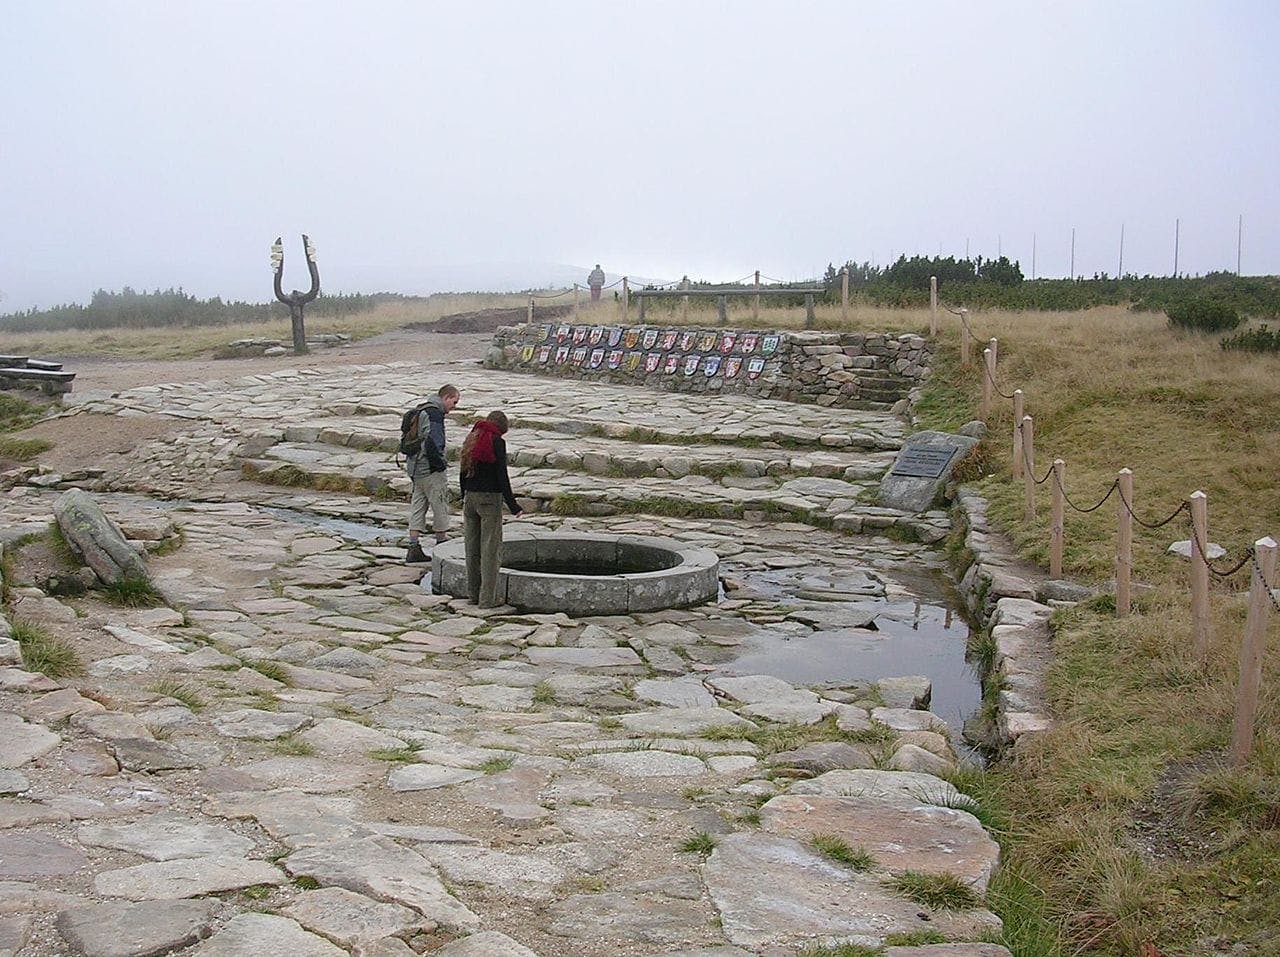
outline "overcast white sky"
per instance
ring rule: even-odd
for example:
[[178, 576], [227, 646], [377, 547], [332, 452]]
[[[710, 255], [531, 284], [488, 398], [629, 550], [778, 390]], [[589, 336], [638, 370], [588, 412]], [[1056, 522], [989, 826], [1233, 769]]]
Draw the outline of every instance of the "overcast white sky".
[[903, 252], [995, 255], [998, 245], [1030, 271], [1033, 233], [1038, 276], [1067, 275], [1072, 226], [1076, 228], [1076, 274], [1116, 270], [1121, 223], [1125, 224], [1125, 271], [1170, 273], [1175, 218], [1181, 218], [1180, 270], [1235, 269], [1238, 214], [1244, 214], [1243, 272], [1280, 273], [1280, 65], [1280, 5], [1273, 2], [735, 2], [176, 2], [8, 0], [0, 29], [0, 312], [87, 298], [94, 288], [181, 286], [200, 296], [270, 299], [269, 242], [286, 236], [286, 287], [306, 284], [298, 233], [313, 236], [326, 291], [428, 291], [562, 280], [547, 264], [568, 264], [654, 278], [807, 277], [844, 258], [882, 262]]

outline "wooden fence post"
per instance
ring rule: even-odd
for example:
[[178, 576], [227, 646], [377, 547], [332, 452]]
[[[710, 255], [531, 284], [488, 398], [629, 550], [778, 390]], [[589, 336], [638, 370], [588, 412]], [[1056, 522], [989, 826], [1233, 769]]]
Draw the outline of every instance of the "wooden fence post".
[[805, 329], [812, 329], [815, 324], [814, 301], [814, 297], [812, 293], [807, 293], [805, 297], [806, 314], [805, 325]]
[[1209, 609], [1209, 573], [1207, 556], [1203, 550], [1207, 550], [1209, 541], [1207, 527], [1207, 494], [1198, 489], [1189, 496], [1189, 506], [1191, 515], [1192, 535], [1190, 554], [1190, 571], [1192, 602], [1193, 636], [1193, 651], [1202, 661], [1207, 655], [1212, 636]]
[[624, 324], [628, 321], [629, 313], [629, 282], [628, 277], [623, 276], [621, 285], [622, 287], [622, 315]]
[[1017, 480], [1023, 478], [1022, 445], [1021, 426], [1024, 413], [1024, 392], [1020, 389], [1016, 389], [1013, 394], [1012, 460], [1011, 469], [1012, 479]]
[[717, 304], [718, 320], [721, 327], [727, 325], [727, 296], [722, 295], [717, 297]]
[[849, 284], [849, 279], [848, 268], [841, 269], [842, 289], [842, 323], [847, 324], [848, 320]]
[[931, 320], [930, 325], [931, 337], [936, 338], [938, 331], [938, 321], [937, 310], [938, 306], [937, 285], [937, 276], [930, 276], [930, 298]]
[[754, 285], [757, 291], [754, 297], [753, 308], [753, 323], [758, 323], [759, 319], [760, 296], [758, 291], [761, 285], [760, 280], [761, 275], [759, 269], [754, 272]]
[[534, 317], [534, 300], [531, 296], [528, 301], [527, 312], [527, 322], [532, 325]]
[[1062, 578], [1063, 553], [1065, 533], [1065, 461], [1059, 458], [1053, 461], [1052, 509], [1050, 535], [1050, 576], [1055, 580]]
[[575, 281], [573, 289], [574, 294], [573, 309], [573, 316], [575, 320], [578, 318], [580, 301], [580, 286]]
[[1129, 468], [1122, 468], [1118, 474], [1118, 489], [1119, 501], [1117, 506], [1118, 528], [1116, 566], [1116, 610], [1118, 615], [1128, 615], [1131, 609], [1132, 533], [1133, 485], [1133, 473]]
[[1028, 523], [1034, 522], [1035, 516], [1034, 441], [1034, 425], [1032, 416], [1024, 416], [1022, 420], [1022, 454], [1024, 458], [1024, 520]]
[[961, 333], [961, 363], [962, 367], [967, 367], [970, 363], [970, 334], [967, 321], [967, 315], [968, 311], [965, 307], [960, 309]]
[[980, 419], [985, 422], [990, 417], [991, 395], [992, 391], [991, 386], [993, 375], [993, 351], [988, 347], [983, 350], [983, 363], [984, 373], [982, 380], [980, 415]]
[[991, 368], [993, 383], [994, 387], [994, 375], [998, 362], [998, 339], [994, 337], [989, 339], [988, 345], [992, 354], [992, 364]]
[[[687, 294], [682, 297], [682, 323], [687, 324], [688, 320], [688, 316], [689, 298]], [[689, 280], [687, 275], [682, 278], [681, 287], [686, 293], [689, 288]]]
[[1254, 543], [1254, 567], [1251, 579], [1250, 597], [1244, 638], [1240, 649], [1239, 668], [1240, 673], [1231, 750], [1231, 763], [1237, 770], [1246, 764], [1252, 752], [1254, 727], [1261, 676], [1265, 634], [1271, 599], [1269, 594], [1270, 584], [1275, 575], [1277, 542], [1269, 536]]
[[646, 317], [646, 304], [648, 297], [637, 295], [638, 305], [638, 320], [642, 325], [645, 321]]

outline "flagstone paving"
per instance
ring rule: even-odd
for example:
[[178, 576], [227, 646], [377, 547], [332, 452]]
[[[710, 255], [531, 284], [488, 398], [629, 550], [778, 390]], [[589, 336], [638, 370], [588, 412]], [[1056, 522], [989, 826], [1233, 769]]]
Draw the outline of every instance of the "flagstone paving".
[[[55, 682], [6, 662], [0, 700], [0, 954], [197, 954], [512, 955], [794, 957], [816, 944], [989, 939], [1000, 923], [982, 901], [999, 849], [944, 776], [957, 763], [958, 724], [977, 696], [947, 683], [963, 670], [964, 630], [950, 621], [938, 553], [925, 544], [814, 527], [836, 496], [782, 489], [804, 477], [855, 485], [903, 435], [889, 415], [632, 390], [437, 367], [430, 373], [459, 383], [467, 410], [500, 406], [539, 429], [528, 455], [555, 455], [557, 442], [584, 456], [574, 467], [517, 466], [517, 491], [606, 489], [600, 503], [625, 503], [626, 486], [643, 481], [671, 497], [714, 487], [705, 502], [748, 504], [737, 492], [814, 496], [801, 523], [629, 514], [533, 517], [543, 527], [668, 536], [718, 552], [725, 589], [722, 601], [694, 608], [595, 618], [483, 610], [427, 590], [401, 562], [403, 504], [238, 482], [241, 461], [282, 447], [285, 430], [335, 422], [330, 442], [307, 436], [294, 446], [333, 449], [368, 417], [384, 422], [422, 392], [423, 368], [407, 365], [257, 376], [223, 385], [151, 386], [83, 405], [75, 414], [172, 414], [204, 423], [178, 439], [100, 463], [102, 485], [176, 499], [102, 491], [95, 498], [122, 527], [176, 524], [181, 544], [147, 560], [166, 607], [134, 610], [105, 604], [96, 593], [54, 599], [17, 565], [12, 617], [68, 642], [87, 670]], [[972, 905], [939, 910], [908, 899], [892, 880], [905, 872], [955, 876], [973, 890]], [[57, 492], [35, 481], [0, 497], [2, 527], [37, 531], [50, 521]], [[634, 437], [577, 439], [584, 423], [603, 432], [624, 424], [700, 440], [647, 454]], [[839, 837], [871, 859], [861, 871], [822, 854], [814, 838]], [[712, 476], [781, 479], [772, 491], [721, 485]], [[758, 477], [714, 467], [739, 460], [766, 463]], [[975, 943], [953, 957], [1001, 952]]]

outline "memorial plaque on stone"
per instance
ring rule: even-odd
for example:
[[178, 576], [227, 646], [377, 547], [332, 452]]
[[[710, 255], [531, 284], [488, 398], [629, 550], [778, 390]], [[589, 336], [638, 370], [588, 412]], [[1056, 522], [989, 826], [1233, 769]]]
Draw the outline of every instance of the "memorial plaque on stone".
[[956, 452], [957, 448], [905, 448], [898, 457], [891, 470], [891, 474], [901, 476], [927, 478], [936, 478], [942, 475]]

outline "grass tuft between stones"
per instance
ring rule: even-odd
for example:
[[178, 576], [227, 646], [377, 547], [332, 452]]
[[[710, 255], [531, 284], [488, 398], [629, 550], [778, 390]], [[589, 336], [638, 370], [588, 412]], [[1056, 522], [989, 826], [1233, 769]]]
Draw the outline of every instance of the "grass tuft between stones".
[[682, 843], [679, 847], [679, 851], [683, 853], [696, 853], [707, 857], [714, 851], [717, 845], [717, 841], [710, 833], [700, 832]]
[[865, 849], [855, 848], [839, 836], [827, 834], [814, 834], [810, 839], [809, 844], [816, 851], [831, 861], [856, 872], [867, 872], [874, 867], [875, 861]]
[[163, 604], [163, 598], [148, 580], [139, 576], [123, 576], [118, 580], [101, 586], [100, 591], [104, 599], [114, 604], [126, 607], [155, 607]]
[[24, 622], [15, 622], [12, 626], [12, 638], [19, 643], [25, 670], [42, 673], [51, 678], [61, 678], [83, 673], [83, 663], [71, 645], [64, 640], [51, 635], [40, 627]]
[[961, 910], [975, 907], [980, 904], [980, 899], [970, 886], [953, 874], [930, 874], [914, 871], [906, 871], [887, 880], [887, 885], [910, 900], [934, 909]]

